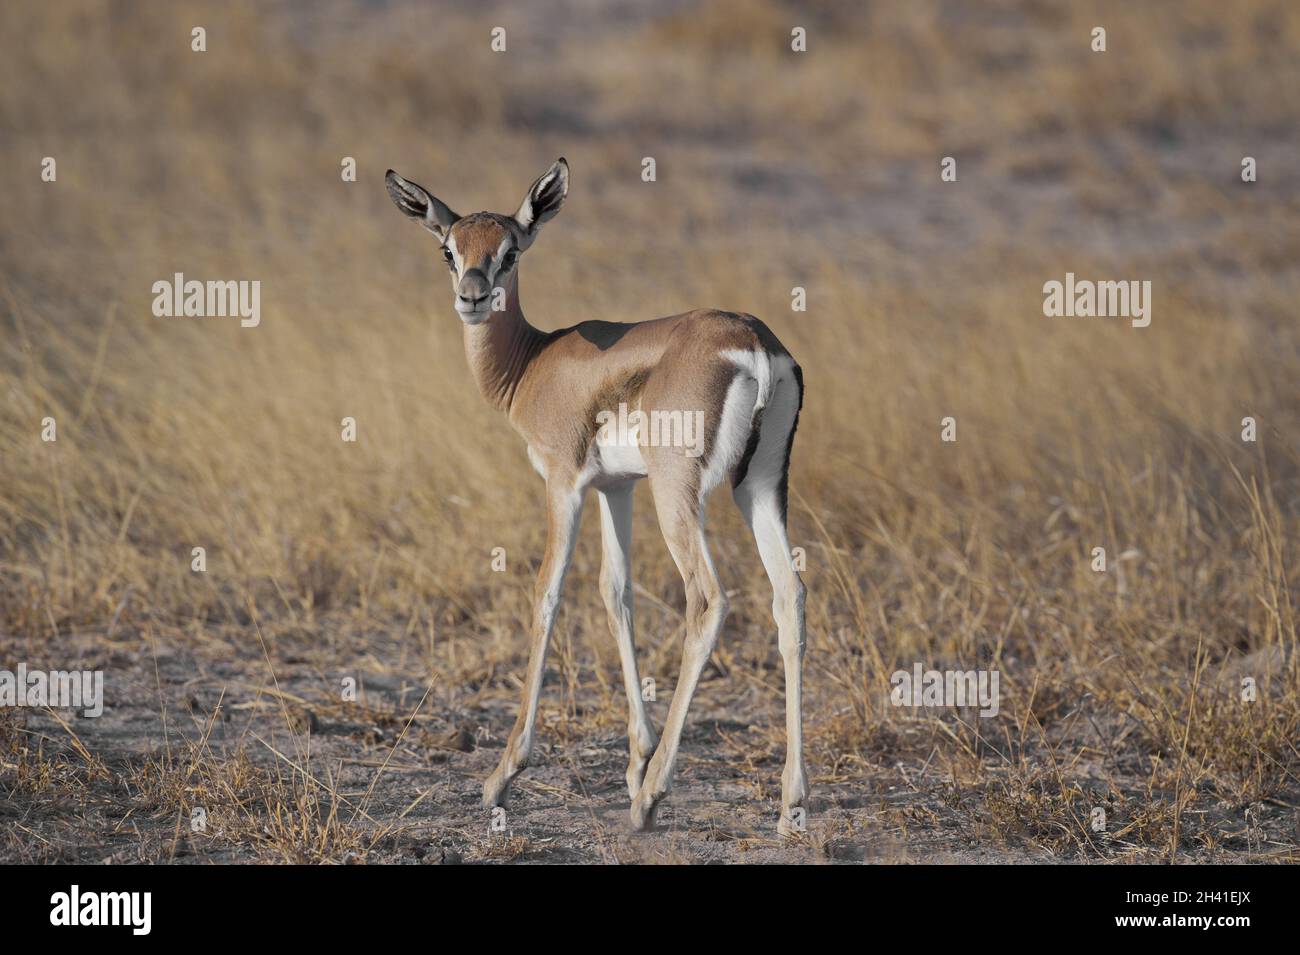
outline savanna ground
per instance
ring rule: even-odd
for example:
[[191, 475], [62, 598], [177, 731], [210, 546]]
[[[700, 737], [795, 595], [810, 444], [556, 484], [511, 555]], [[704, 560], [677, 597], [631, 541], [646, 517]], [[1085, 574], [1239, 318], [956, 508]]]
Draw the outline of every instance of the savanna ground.
[[[0, 668], [103, 669], [107, 712], [0, 710], [0, 859], [7, 861], [1293, 861], [1300, 850], [1300, 704], [1294, 575], [1299, 512], [1300, 14], [1285, 0], [1084, 3], [1006, 2], [330, 3], [10, 4], [0, 42]], [[574, 168], [570, 200], [521, 265], [524, 308], [543, 329], [597, 317], [632, 321], [709, 305], [761, 315], [802, 363], [809, 388], [792, 464], [791, 536], [807, 557], [809, 832], [789, 845], [775, 839], [783, 746], [781, 666], [762, 568], [725, 493], [711, 507], [712, 546], [733, 610], [691, 712], [675, 785], [654, 835], [628, 833], [622, 683], [597, 590], [599, 523], [587, 514], [550, 657], [535, 764], [517, 783], [506, 833], [494, 834], [477, 799], [514, 718], [544, 520], [540, 484], [515, 436], [474, 390], [434, 244], [393, 210], [381, 181], [393, 166], [462, 210], [513, 211], [528, 183], [561, 154]], [[639, 653], [663, 719], [683, 640], [681, 585], [641, 489], [634, 558]], [[890, 707], [890, 673], [914, 664], [1001, 672], [1001, 714]], [[263, 323], [153, 317], [151, 284], [180, 271], [195, 279], [260, 279]], [[1065, 275], [1153, 282], [1152, 323], [1043, 316], [1042, 283]], [[942, 156], [958, 159], [958, 182], [940, 182]], [[808, 52], [789, 50], [793, 25], [808, 29]], [[507, 27], [507, 52], [489, 50], [491, 27]], [[356, 157], [360, 181], [341, 181], [341, 157]], [[207, 548], [207, 573], [190, 572], [192, 547]], [[207, 53], [190, 52], [193, 26], [207, 28]], [[358, 420], [356, 444], [339, 440], [344, 415]], [[57, 182], [39, 181], [43, 156], [57, 158]], [[658, 182], [641, 182], [642, 157], [656, 157]], [[1257, 159], [1259, 181], [1241, 182], [1242, 157]], [[791, 287], [807, 288], [808, 311], [791, 311]], [[940, 441], [942, 417], [957, 418], [957, 442]], [[1258, 442], [1241, 441], [1243, 417], [1258, 421]], [[1241, 701], [1242, 677], [1258, 681], [1257, 702]], [[1107, 28], [1107, 53], [1089, 50], [1097, 25]], [[57, 419], [57, 442], [40, 440], [43, 417]], [[1106, 547], [1108, 571], [1092, 570], [1092, 548]]]

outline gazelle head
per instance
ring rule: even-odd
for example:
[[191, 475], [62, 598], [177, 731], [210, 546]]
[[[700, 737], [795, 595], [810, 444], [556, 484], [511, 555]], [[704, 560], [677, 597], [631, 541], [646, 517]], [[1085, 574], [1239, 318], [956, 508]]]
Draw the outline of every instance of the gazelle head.
[[562, 156], [530, 188], [514, 216], [485, 212], [460, 216], [422, 187], [390, 170], [386, 174], [386, 186], [390, 196], [400, 211], [418, 222], [438, 239], [442, 256], [451, 275], [455, 310], [466, 325], [479, 325], [491, 316], [495, 289], [511, 290], [516, 282], [518, 257], [530, 247], [542, 225], [558, 212], [567, 195], [569, 171], [566, 160]]

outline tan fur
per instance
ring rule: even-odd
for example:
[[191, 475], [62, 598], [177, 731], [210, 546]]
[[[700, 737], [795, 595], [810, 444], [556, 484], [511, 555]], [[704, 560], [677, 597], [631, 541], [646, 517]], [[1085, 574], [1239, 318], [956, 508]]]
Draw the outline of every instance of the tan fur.
[[488, 213], [478, 213], [459, 219], [452, 231], [455, 237], [457, 250], [467, 268], [481, 268], [490, 260], [510, 231], [504, 217]]

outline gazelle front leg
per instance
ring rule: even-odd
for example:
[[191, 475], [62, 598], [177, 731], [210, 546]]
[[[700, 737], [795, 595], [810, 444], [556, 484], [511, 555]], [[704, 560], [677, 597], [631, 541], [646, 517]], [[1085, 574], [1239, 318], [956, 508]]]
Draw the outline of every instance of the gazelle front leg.
[[529, 660], [521, 701], [520, 711], [499, 765], [483, 787], [483, 803], [485, 807], [504, 806], [510, 783], [527, 764], [531, 752], [538, 706], [545, 665], [545, 657], [564, 579], [574, 549], [581, 513], [583, 493], [571, 486], [561, 486], [548, 480], [548, 540], [536, 583]]
[[602, 490], [599, 494], [603, 553], [600, 583], [610, 627], [618, 646], [629, 709], [628, 735], [629, 739], [629, 763], [625, 776], [630, 797], [634, 798], [641, 786], [646, 767], [658, 742], [647, 716], [642, 698], [635, 652], [630, 564], [633, 482]]

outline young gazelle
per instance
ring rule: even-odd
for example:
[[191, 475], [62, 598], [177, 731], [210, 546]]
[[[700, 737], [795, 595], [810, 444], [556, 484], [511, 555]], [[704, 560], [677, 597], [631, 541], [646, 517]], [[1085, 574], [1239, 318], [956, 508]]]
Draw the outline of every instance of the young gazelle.
[[[782, 780], [782, 833], [798, 828], [808, 790], [802, 754], [801, 700], [805, 589], [793, 567], [786, 529], [788, 466], [803, 393], [801, 370], [768, 327], [751, 315], [704, 309], [642, 323], [587, 322], [545, 333], [525, 321], [518, 293], [518, 259], [565, 201], [570, 178], [563, 157], [531, 186], [514, 216], [482, 212], [461, 217], [420, 186], [389, 170], [385, 184], [396, 206], [435, 236], [449, 271], [470, 369], [484, 398], [504, 413], [526, 442], [529, 459], [546, 482], [548, 541], [536, 583], [529, 661], [519, 714], [498, 767], [483, 787], [485, 806], [504, 805], [510, 783], [529, 762], [547, 647], [587, 490], [597, 491], [603, 537], [602, 594], [620, 655], [629, 707], [629, 763], [626, 774], [634, 827], [653, 828], [656, 809], [669, 788], [688, 707], [727, 613], [727, 601], [708, 552], [703, 530], [705, 497], [725, 480], [753, 533], [774, 594], [773, 607], [786, 679], [787, 755]], [[661, 529], [686, 588], [686, 632], [680, 674], [658, 745], [643, 705], [634, 647], [630, 569], [632, 492], [640, 478], [648, 478]], [[645, 421], [703, 421], [703, 440], [693, 447], [647, 439]], [[603, 426], [621, 407], [641, 412], [641, 429], [612, 442]]]

